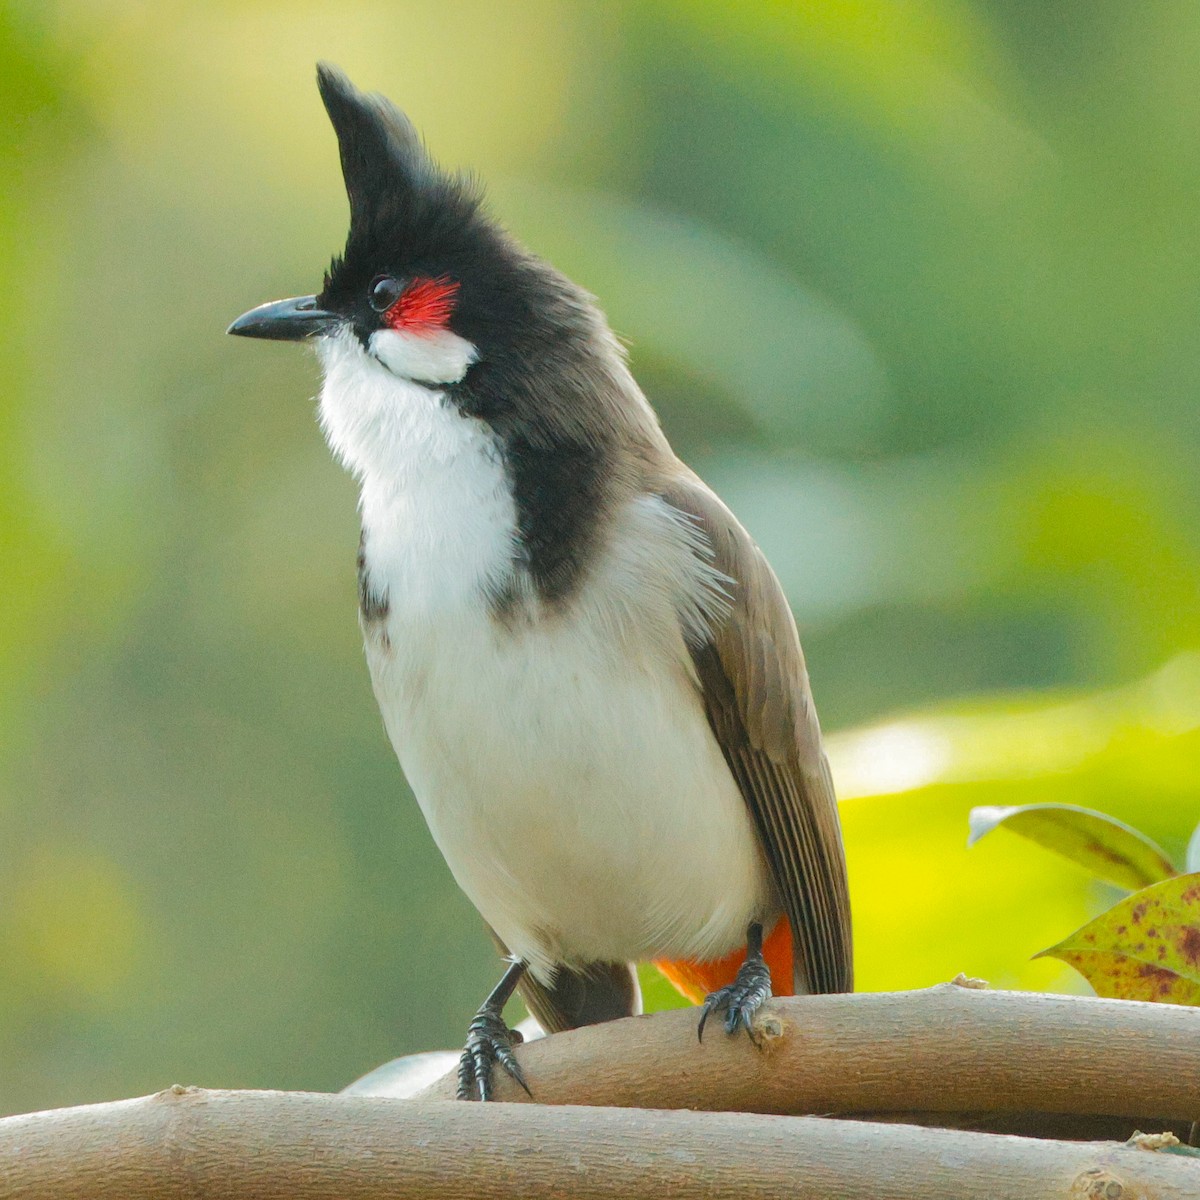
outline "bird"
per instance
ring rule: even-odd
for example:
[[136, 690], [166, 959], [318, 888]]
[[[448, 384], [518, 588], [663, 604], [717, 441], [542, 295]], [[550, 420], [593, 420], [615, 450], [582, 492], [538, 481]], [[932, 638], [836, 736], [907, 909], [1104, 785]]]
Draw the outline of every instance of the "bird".
[[456, 1078], [461, 1099], [494, 1099], [497, 1067], [530, 1091], [501, 1011], [516, 990], [547, 1033], [640, 1013], [637, 963], [652, 962], [701, 1008], [698, 1037], [711, 1016], [723, 1016], [726, 1033], [755, 1035], [754, 1016], [770, 996], [852, 991], [852, 935], [845, 857], [835, 795], [796, 624], [778, 580], [755, 542], [716, 494], [674, 454], [596, 300], [501, 227], [474, 177], [439, 166], [406, 116], [381, 94], [360, 92], [337, 67], [317, 66], [318, 90], [336, 135], [351, 218], [345, 246], [326, 271], [320, 293], [259, 305], [228, 326], [234, 336], [311, 343], [323, 369], [317, 416], [331, 451], [359, 483], [358, 611], [370, 676], [387, 734], [434, 839], [456, 881], [488, 926], [505, 968], [470, 1023]]

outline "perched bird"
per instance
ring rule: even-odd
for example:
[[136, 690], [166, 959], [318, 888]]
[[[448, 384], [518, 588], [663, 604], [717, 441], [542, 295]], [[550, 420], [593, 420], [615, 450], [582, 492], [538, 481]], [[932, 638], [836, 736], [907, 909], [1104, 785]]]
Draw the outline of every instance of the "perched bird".
[[337, 135], [350, 210], [349, 240], [326, 274], [320, 294], [262, 305], [235, 320], [230, 334], [313, 343], [324, 370], [319, 419], [332, 450], [360, 482], [359, 610], [370, 673], [386, 729], [439, 849], [507, 957], [507, 970], [470, 1025], [459, 1073], [459, 1095], [490, 1098], [495, 1063], [525, 1085], [501, 1011], [516, 987], [549, 1032], [637, 1013], [641, 1009], [634, 963], [653, 959], [681, 989], [704, 1001], [698, 1032], [715, 1012], [735, 1034], [769, 995], [851, 990], [851, 915], [838, 813], [795, 624], [777, 580], [755, 543], [715, 494], [675, 456], [593, 297], [513, 240], [486, 211], [477, 185], [434, 164], [407, 118], [381, 96], [360, 94], [336, 68], [318, 67], [319, 90]]

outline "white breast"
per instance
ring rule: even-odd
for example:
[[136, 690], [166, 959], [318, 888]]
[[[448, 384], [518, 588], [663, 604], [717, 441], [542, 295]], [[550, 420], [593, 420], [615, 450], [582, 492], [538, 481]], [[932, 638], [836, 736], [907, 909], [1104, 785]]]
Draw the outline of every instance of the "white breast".
[[704, 718], [679, 622], [704, 620], [716, 580], [691, 553], [695, 534], [660, 499], [645, 496], [627, 504], [577, 597], [564, 613], [539, 613], [533, 600], [526, 620], [498, 623], [486, 601], [514, 568], [515, 511], [507, 479], [487, 426], [463, 416], [427, 389], [409, 389], [369, 360], [329, 353], [321, 413], [332, 444], [360, 471], [366, 560], [373, 592], [388, 599], [386, 638], [368, 636], [368, 660], [385, 725], [435, 839], [460, 885], [507, 946], [546, 978], [553, 963], [718, 957], [742, 943], [749, 921], [769, 916], [776, 904], [746, 807]]

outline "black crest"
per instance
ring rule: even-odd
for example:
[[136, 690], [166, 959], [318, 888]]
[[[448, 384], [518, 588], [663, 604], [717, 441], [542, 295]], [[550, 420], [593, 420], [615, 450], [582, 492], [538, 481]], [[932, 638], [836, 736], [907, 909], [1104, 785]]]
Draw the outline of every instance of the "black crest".
[[357, 287], [364, 272], [377, 273], [390, 265], [414, 268], [461, 257], [467, 248], [490, 233], [490, 224], [482, 213], [480, 191], [469, 179], [441, 170], [428, 154], [410, 120], [384, 96], [359, 92], [337, 68], [323, 62], [317, 66], [318, 89], [338, 139], [341, 164], [350, 207], [350, 228], [344, 256], [334, 262], [326, 281], [326, 289], [337, 288], [341, 277], [350, 276]]

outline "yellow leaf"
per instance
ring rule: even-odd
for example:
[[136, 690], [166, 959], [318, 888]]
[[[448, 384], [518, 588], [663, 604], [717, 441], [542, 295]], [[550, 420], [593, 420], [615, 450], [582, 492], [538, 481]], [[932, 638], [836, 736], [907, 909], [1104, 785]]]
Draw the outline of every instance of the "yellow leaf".
[[1174, 865], [1159, 846], [1135, 828], [1108, 815], [1071, 804], [1043, 803], [1018, 806], [982, 806], [973, 808], [969, 816], [969, 846], [1000, 825], [1076, 862], [1100, 877], [1129, 890], [1143, 888], [1177, 874]]
[[1100, 996], [1200, 1006], [1200, 872], [1175, 877], [1134, 893], [1041, 955], [1058, 958], [1082, 973]]

